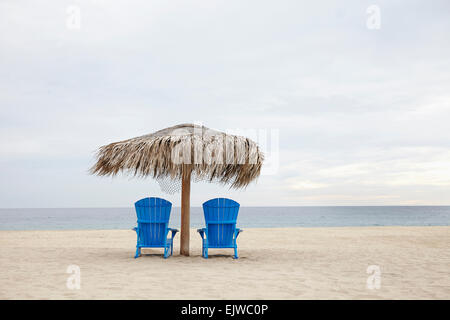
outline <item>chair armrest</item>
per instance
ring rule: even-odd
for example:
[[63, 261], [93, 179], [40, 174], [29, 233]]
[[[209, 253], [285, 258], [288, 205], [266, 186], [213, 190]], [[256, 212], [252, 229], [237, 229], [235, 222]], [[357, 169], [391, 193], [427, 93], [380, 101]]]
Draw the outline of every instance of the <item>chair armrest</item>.
[[133, 230], [137, 233], [138, 232], [138, 228], [136, 227], [132, 228], [132, 230]]
[[173, 239], [178, 231], [178, 229], [170, 228], [167, 229], [172, 232], [172, 239]]
[[203, 236], [205, 236], [206, 228], [200, 228], [202, 229], [197, 229], [197, 231], [200, 235], [202, 238], [202, 239], [206, 238]]
[[237, 228], [235, 230], [235, 239], [238, 237], [239, 233], [243, 232], [244, 230]]

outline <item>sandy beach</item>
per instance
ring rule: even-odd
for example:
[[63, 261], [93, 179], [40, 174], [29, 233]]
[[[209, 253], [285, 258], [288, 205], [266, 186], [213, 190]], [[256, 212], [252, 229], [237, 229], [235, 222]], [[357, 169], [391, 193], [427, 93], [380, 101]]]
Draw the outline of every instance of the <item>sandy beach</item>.
[[[174, 256], [166, 260], [161, 257], [162, 250], [147, 250], [149, 254], [134, 260], [136, 237], [132, 230], [54, 231], [0, 231], [0, 299], [7, 299], [450, 299], [450, 227], [351, 227], [347, 228], [296, 228], [274, 229], [246, 229], [238, 239], [240, 259], [234, 261], [231, 257], [232, 250], [211, 250], [209, 260], [201, 259], [201, 239], [195, 231], [191, 231], [191, 257], [179, 257], [179, 239], [177, 234], [175, 241]], [[68, 289], [66, 283], [70, 275], [66, 272], [69, 265], [79, 265], [81, 273], [81, 289]], [[367, 289], [368, 269], [372, 264], [380, 268], [380, 288]]]

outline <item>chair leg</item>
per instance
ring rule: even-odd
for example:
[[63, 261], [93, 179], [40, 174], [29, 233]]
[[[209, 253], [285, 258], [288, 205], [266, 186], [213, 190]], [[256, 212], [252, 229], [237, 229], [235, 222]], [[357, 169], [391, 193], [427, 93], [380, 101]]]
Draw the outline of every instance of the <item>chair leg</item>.
[[234, 254], [233, 258], [236, 259], [238, 259], [237, 247], [234, 247]]
[[171, 248], [169, 247], [165, 247], [164, 250], [164, 259], [167, 259], [169, 257], [169, 253], [171, 250]]
[[207, 259], [208, 259], [208, 250], [207, 246], [204, 250], [204, 258]]
[[134, 256], [135, 259], [139, 257], [141, 254], [140, 249], [138, 246], [136, 249], [135, 258]]
[[170, 251], [170, 256], [174, 255], [173, 254], [173, 242], [172, 242], [170, 247], [171, 253]]

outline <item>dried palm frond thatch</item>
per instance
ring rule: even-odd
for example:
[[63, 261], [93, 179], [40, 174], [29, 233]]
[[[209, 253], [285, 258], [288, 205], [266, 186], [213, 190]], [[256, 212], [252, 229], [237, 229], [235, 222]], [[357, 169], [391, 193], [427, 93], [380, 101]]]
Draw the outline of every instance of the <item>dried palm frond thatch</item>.
[[263, 160], [263, 155], [258, 146], [254, 141], [241, 136], [231, 135], [206, 128], [207, 127], [191, 124], [182, 124], [158, 131], [154, 133], [102, 146], [97, 153], [97, 162], [91, 169], [91, 173], [103, 176], [115, 175], [121, 172], [125, 172], [137, 176], [150, 176], [154, 178], [170, 177], [172, 179], [181, 179], [192, 174], [199, 178], [231, 184], [231, 187], [237, 188], [244, 187], [259, 176]]

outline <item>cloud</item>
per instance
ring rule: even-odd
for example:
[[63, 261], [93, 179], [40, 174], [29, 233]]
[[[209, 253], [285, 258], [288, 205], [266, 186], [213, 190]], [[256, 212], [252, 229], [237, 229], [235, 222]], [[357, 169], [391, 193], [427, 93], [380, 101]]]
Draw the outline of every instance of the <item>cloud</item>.
[[[244, 191], [230, 191], [222, 186], [198, 185], [198, 194], [193, 193], [193, 205], [201, 204], [204, 197], [222, 193], [238, 197], [246, 205], [393, 204], [447, 204], [449, 178], [450, 59], [448, 1], [410, 1], [407, 5], [386, 1], [377, 1], [381, 11], [381, 30], [367, 30], [366, 25], [368, 1], [305, 3], [289, 0], [274, 4], [270, 1], [140, 1], [131, 7], [127, 1], [41, 1], [39, 6], [11, 1], [0, 2], [0, 155], [2, 180], [0, 184], [0, 206], [85, 206], [130, 205], [139, 194], [160, 194], [157, 184], [151, 181], [106, 180], [86, 175], [96, 148], [107, 143], [140, 135], [179, 123], [198, 121], [209, 127], [225, 130], [229, 128], [279, 130], [279, 170], [263, 177]], [[81, 28], [75, 31], [66, 27], [68, 5], [80, 6]]]
[[327, 184], [314, 182], [314, 181], [307, 180], [303, 180], [296, 178], [290, 178], [286, 180], [288, 187], [292, 190], [315, 189], [323, 188], [328, 186]]

